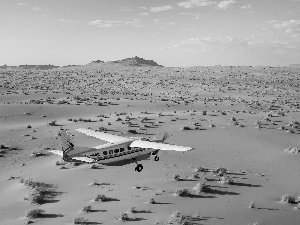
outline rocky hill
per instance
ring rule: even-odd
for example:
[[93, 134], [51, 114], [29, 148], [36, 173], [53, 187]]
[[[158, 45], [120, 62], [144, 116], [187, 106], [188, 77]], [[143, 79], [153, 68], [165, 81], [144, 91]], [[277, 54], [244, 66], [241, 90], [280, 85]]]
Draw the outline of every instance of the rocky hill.
[[137, 56], [135, 56], [135, 57], [123, 59], [121, 60], [113, 61], [113, 63], [121, 63], [125, 65], [134, 66], [156, 66], [163, 67], [163, 66], [156, 63], [155, 61], [151, 60], [147, 60], [143, 58], [141, 58]]

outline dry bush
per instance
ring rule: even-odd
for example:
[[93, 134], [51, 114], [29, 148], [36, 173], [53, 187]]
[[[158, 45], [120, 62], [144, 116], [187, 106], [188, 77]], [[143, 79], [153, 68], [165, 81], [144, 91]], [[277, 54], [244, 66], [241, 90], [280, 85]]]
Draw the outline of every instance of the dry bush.
[[198, 183], [197, 183], [195, 187], [192, 189], [198, 194], [200, 194], [202, 192], [209, 192], [210, 188], [211, 187], [204, 182], [200, 183], [202, 182]]
[[296, 154], [299, 153], [300, 153], [300, 148], [298, 147], [290, 147], [284, 150], [284, 151]]
[[43, 217], [43, 216], [45, 212], [45, 210], [41, 209], [31, 209], [33, 210], [29, 210], [26, 214], [26, 217], [32, 219], [40, 218]]
[[255, 203], [254, 202], [250, 202], [249, 208], [255, 208]]
[[88, 219], [86, 219], [82, 217], [76, 217], [78, 218], [74, 218], [73, 223], [76, 224], [84, 225], [88, 224]]
[[188, 126], [184, 126], [179, 130], [192, 130], [192, 128]]
[[168, 224], [175, 224], [173, 223], [180, 224], [187, 224], [186, 217], [178, 211], [174, 211], [172, 215], [170, 217], [168, 221]]
[[197, 172], [206, 172], [206, 169], [203, 167], [199, 167], [199, 166], [194, 170]]
[[154, 198], [150, 198], [148, 202], [150, 204], [156, 204], [157, 203]]
[[84, 213], [90, 212], [92, 208], [91, 205], [87, 205], [89, 206], [84, 206], [81, 210], [81, 212], [86, 212]]
[[109, 197], [106, 197], [108, 196], [98, 194], [94, 199], [94, 201], [98, 201], [105, 202], [110, 201], [113, 199]]
[[47, 190], [44, 188], [36, 188], [34, 189], [29, 193], [27, 197], [24, 197], [24, 201], [25, 200], [31, 203], [41, 204], [45, 201]]
[[293, 204], [297, 202], [296, 201], [295, 197], [291, 196], [287, 194], [286, 194], [282, 196], [280, 202], [285, 203], [289, 203]]
[[190, 195], [190, 191], [188, 189], [184, 188], [180, 188], [176, 190], [175, 195], [177, 196], [184, 197], [188, 197]]
[[233, 180], [228, 176], [223, 176], [219, 178], [221, 179], [218, 181], [218, 182], [225, 185], [228, 184], [229, 184], [229, 185], [233, 183]]
[[177, 181], [181, 181], [182, 179], [181, 180], [180, 175], [174, 175], [174, 178], [173, 179]]
[[56, 121], [52, 121], [48, 123], [48, 125], [53, 126], [57, 126]]
[[128, 214], [125, 212], [121, 212], [120, 219], [122, 221], [128, 221], [129, 219]]
[[67, 164], [66, 162], [62, 161], [56, 161], [56, 166], [63, 166]]

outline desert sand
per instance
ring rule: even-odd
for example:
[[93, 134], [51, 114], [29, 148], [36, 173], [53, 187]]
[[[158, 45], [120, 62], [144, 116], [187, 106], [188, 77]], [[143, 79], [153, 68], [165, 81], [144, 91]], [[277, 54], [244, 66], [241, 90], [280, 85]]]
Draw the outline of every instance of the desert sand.
[[[0, 71], [0, 224], [6, 225], [29, 224], [74, 224], [74, 218], [83, 217], [90, 224], [160, 224], [267, 225], [300, 224], [300, 183], [299, 174], [300, 156], [299, 152], [300, 116], [300, 68], [286, 67], [209, 67], [167, 68], [155, 66], [133, 66], [122, 63], [101, 63], [47, 70], [23, 69], [4, 69]], [[77, 146], [96, 146], [106, 142], [75, 132], [77, 128], [99, 129], [122, 136], [139, 136], [151, 138], [158, 132], [167, 131], [170, 135], [167, 143], [193, 147], [193, 151], [183, 153], [170, 151], [159, 153], [160, 161], [154, 161], [151, 157], [140, 162], [145, 167], [141, 173], [134, 171], [135, 164], [109, 166], [94, 164], [61, 163], [61, 157], [46, 151], [50, 149], [60, 149], [60, 138], [57, 134], [61, 127], [70, 131]], [[38, 204], [30, 200], [37, 188], [35, 184], [44, 188], [43, 197]], [[43, 213], [37, 219], [25, 217], [30, 209], [43, 209]], [[105, 195], [109, 201], [95, 201], [96, 195]], [[186, 195], [178, 196], [178, 189], [189, 189]], [[288, 195], [286, 202], [281, 199], [283, 195]]]

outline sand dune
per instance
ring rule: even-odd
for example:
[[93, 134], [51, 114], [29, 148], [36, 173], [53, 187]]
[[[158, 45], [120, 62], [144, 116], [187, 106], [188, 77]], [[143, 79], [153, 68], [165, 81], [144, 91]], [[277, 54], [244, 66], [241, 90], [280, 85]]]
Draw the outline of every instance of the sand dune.
[[[73, 224], [74, 218], [84, 217], [91, 224], [118, 224], [125, 220], [127, 224], [185, 224], [199, 224], [232, 225], [249, 224], [296, 225], [300, 222], [299, 205], [299, 144], [300, 125], [299, 68], [279, 67], [194, 67], [188, 68], [136, 67], [110, 63], [93, 64], [48, 70], [36, 70], [8, 69], [0, 71], [0, 190], [1, 197], [0, 210], [0, 224], [10, 225], [27, 223], [31, 220], [35, 224]], [[104, 142], [74, 131], [80, 127], [103, 130], [122, 136], [141, 136], [149, 138], [161, 131], [167, 131], [170, 135], [168, 143], [194, 147], [194, 151], [182, 153], [176, 152], [159, 152], [160, 161], [149, 159], [141, 161], [145, 169], [140, 173], [134, 171], [135, 163], [121, 166], [108, 166], [98, 165], [92, 168], [90, 164], [71, 164], [59, 165], [60, 157], [52, 154], [46, 150], [60, 148], [60, 140], [57, 134], [60, 127], [68, 128], [78, 146], [96, 146]], [[36, 219], [25, 218], [30, 209], [44, 209], [43, 213]], [[43, 190], [24, 182], [28, 178], [46, 185]], [[281, 203], [281, 197], [286, 194], [295, 198], [291, 203]], [[42, 196], [39, 204], [28, 201], [37, 192]], [[98, 195], [109, 197], [108, 201], [93, 201]], [[226, 172], [221, 177], [218, 168], [225, 168]]]

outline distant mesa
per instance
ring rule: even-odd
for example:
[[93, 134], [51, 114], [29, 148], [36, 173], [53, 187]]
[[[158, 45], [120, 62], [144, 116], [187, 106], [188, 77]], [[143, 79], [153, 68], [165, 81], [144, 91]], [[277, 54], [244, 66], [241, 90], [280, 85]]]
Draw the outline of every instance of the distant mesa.
[[24, 69], [37, 69], [46, 70], [50, 69], [59, 68], [59, 66], [51, 65], [52, 64], [44, 65], [29, 65], [25, 64], [27, 65], [19, 65], [19, 68]]
[[135, 66], [154, 66], [163, 67], [163, 66], [158, 64], [154, 61], [152, 60], [148, 60], [135, 56], [135, 57], [123, 59], [122, 60], [112, 61], [114, 63], [120, 63], [124, 65]]
[[289, 64], [289, 67], [300, 67], [300, 64]]

